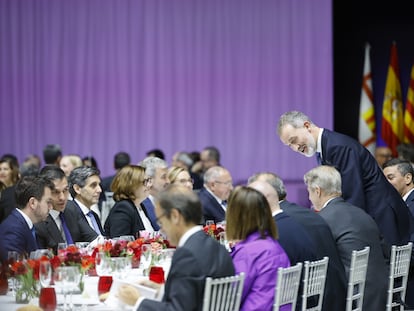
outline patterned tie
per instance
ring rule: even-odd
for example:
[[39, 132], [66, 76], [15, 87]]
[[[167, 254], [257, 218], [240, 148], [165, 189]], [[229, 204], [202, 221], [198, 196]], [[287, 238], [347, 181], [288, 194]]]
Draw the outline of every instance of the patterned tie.
[[60, 212], [59, 217], [61, 221], [62, 227], [66, 240], [67, 244], [69, 245], [74, 244], [74, 243], [69, 230], [66, 223], [64, 215], [62, 212]]
[[87, 214], [90, 219], [93, 226], [94, 231], [98, 234], [101, 234], [99, 227], [94, 216], [92, 211], [89, 211]]

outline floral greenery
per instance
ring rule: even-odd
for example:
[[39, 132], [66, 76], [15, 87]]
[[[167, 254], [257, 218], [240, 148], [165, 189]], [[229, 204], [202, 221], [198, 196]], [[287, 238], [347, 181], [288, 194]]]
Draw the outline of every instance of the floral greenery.
[[80, 250], [74, 245], [70, 245], [65, 250], [61, 250], [58, 256], [54, 256], [50, 261], [53, 268], [54, 269], [59, 266], [78, 266], [81, 272], [85, 272], [94, 265], [94, 259], [92, 256], [85, 254], [81, 254]]
[[10, 269], [10, 274], [17, 279], [19, 283], [16, 289], [16, 302], [29, 302], [33, 298], [39, 296], [39, 286], [38, 282], [39, 278], [39, 272], [40, 262], [49, 259], [46, 257], [41, 257], [40, 259], [34, 260], [30, 259], [21, 261], [17, 261], [11, 264]]
[[219, 225], [212, 224], [210, 225], [206, 225], [203, 227], [203, 231], [207, 234], [219, 241], [220, 241], [220, 233], [225, 232], [225, 231], [224, 227]]

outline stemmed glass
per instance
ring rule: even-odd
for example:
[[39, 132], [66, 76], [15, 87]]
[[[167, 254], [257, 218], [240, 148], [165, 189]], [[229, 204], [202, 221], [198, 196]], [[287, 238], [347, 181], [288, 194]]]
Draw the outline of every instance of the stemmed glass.
[[72, 293], [75, 288], [79, 285], [80, 277], [80, 272], [78, 267], [74, 266], [62, 266], [56, 268], [54, 274], [54, 278], [55, 286], [60, 289], [64, 296], [63, 311], [67, 311], [67, 304], [66, 297], [67, 293], [70, 293], [71, 308], [72, 306]]
[[[16, 261], [20, 260], [20, 256], [17, 251], [8, 251], [8, 262], [10, 268]], [[15, 297], [16, 283], [17, 281], [15, 276], [14, 275], [10, 278], [10, 282], [9, 287], [11, 289], [13, 297], [14, 295]]]
[[39, 268], [39, 279], [42, 287], [39, 298], [39, 305], [43, 310], [47, 311], [56, 309], [56, 296], [55, 289], [50, 286], [52, 279], [52, 270], [51, 265], [49, 261], [41, 261]]
[[144, 275], [148, 274], [149, 271], [148, 271], [151, 264], [152, 258], [152, 249], [151, 244], [143, 244], [141, 247], [141, 259], [140, 261], [143, 269]]
[[110, 258], [103, 252], [98, 252], [97, 254], [96, 252], [95, 263], [96, 270], [98, 277], [99, 275], [98, 288], [98, 295], [104, 294], [110, 290], [112, 283], [113, 280], [111, 275]]

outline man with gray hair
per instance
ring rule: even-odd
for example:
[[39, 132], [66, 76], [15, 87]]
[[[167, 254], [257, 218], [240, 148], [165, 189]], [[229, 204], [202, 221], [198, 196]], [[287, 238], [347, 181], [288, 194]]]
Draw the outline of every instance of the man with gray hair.
[[376, 222], [384, 239], [383, 244], [388, 255], [391, 245], [400, 245], [405, 244], [410, 240], [410, 236], [414, 231], [414, 219], [407, 209], [405, 203], [397, 192], [387, 181], [381, 169], [369, 151], [357, 141], [348, 136], [319, 127], [313, 123], [309, 117], [303, 113], [298, 111], [285, 112], [280, 118], [278, 125], [278, 134], [282, 142], [294, 151], [309, 157], [316, 155], [319, 164], [335, 166], [341, 175], [342, 181], [342, 194], [344, 199], [367, 212]]
[[155, 214], [154, 197], [169, 184], [167, 176], [168, 165], [166, 161], [162, 159], [155, 157], [147, 157], [137, 165], [144, 167], [146, 176], [150, 179], [148, 185], [150, 192], [149, 196], [141, 203], [142, 208], [145, 209], [150, 220], [152, 227], [157, 231], [160, 229], [157, 223], [157, 219]]
[[294, 219], [304, 227], [312, 239], [316, 256], [319, 260], [325, 256], [329, 257], [326, 285], [322, 307], [322, 311], [338, 310], [336, 311], [345, 310], [345, 297], [347, 281], [345, 275], [345, 271], [337, 250], [335, 241], [328, 225], [321, 216], [307, 208], [300, 206], [295, 203], [286, 200], [287, 194], [285, 186], [281, 178], [276, 174], [269, 172], [261, 172], [251, 176], [248, 180], [248, 184], [258, 181], [264, 181], [268, 183], [275, 189], [278, 194], [280, 207], [286, 214]]
[[100, 184], [99, 170], [93, 167], [83, 166], [73, 169], [68, 178], [69, 191], [73, 198], [73, 200], [67, 203], [66, 209], [77, 209], [86, 220], [91, 228], [99, 235], [104, 235], [104, 231], [100, 222], [99, 216], [91, 209], [94, 205], [98, 203], [100, 195], [102, 191]]
[[342, 183], [340, 174], [333, 166], [320, 166], [311, 170], [304, 175], [304, 181], [307, 186], [309, 194], [309, 198], [318, 214], [326, 221], [330, 228], [336, 242], [337, 248], [348, 278], [353, 250], [360, 250], [368, 246], [370, 247], [370, 252], [366, 277], [366, 283], [364, 296], [363, 309], [368, 311], [385, 310], [388, 281], [387, 277], [388, 271], [381, 247], [379, 230], [374, 220], [365, 212], [361, 209], [347, 202], [341, 197], [342, 193], [341, 189]]
[[204, 185], [198, 194], [202, 204], [204, 221], [212, 220], [216, 223], [221, 222], [225, 219], [225, 214], [227, 206], [227, 201], [233, 188], [233, 181], [230, 172], [226, 169], [220, 166], [213, 166], [207, 170], [204, 176]]

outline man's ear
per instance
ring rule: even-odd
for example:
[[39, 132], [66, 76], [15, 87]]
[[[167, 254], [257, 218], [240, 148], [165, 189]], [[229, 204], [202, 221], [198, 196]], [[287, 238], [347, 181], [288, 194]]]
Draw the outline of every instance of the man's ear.
[[170, 217], [171, 221], [175, 224], [179, 224], [181, 220], [181, 216], [180, 212], [176, 209], [172, 209], [171, 212]]
[[404, 175], [405, 184], [408, 186], [409, 185], [413, 182], [413, 177], [411, 173], [406, 173], [408, 174]]
[[74, 184], [73, 187], [73, 188], [78, 195], [81, 191], [81, 187], [77, 184]]

